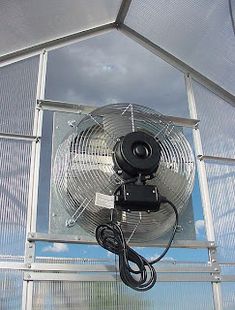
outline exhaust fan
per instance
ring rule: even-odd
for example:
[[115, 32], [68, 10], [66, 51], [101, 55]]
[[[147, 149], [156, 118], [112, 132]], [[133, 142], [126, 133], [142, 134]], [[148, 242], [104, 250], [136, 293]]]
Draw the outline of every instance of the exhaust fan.
[[[78, 224], [88, 232], [96, 237], [99, 244], [108, 250], [119, 255], [119, 264], [120, 276], [124, 283], [136, 290], [143, 291], [151, 288], [156, 283], [156, 274], [153, 264], [160, 260], [168, 251], [177, 229], [178, 216], [186, 206], [194, 185], [195, 164], [193, 155], [189, 144], [180, 129], [176, 127], [164, 116], [151, 109], [135, 104], [114, 104], [99, 108], [86, 115], [60, 145], [56, 153], [53, 170], [54, 184], [57, 192], [72, 220]], [[173, 228], [172, 234], [167, 247], [160, 257], [151, 263], [128, 246], [129, 241], [136, 243], [141, 243], [158, 238]], [[134, 269], [131, 263], [136, 265]]]

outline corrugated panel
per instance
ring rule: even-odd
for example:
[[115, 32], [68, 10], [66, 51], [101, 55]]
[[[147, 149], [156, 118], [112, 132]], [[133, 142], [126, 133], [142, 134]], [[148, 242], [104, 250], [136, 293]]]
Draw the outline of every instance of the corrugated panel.
[[235, 197], [235, 165], [229, 165], [225, 163], [217, 162], [218, 163], [212, 162], [214, 163], [206, 163], [206, 169], [207, 173], [209, 190], [211, 202], [214, 224], [216, 240], [218, 246], [217, 250], [219, 260], [223, 262], [235, 262], [235, 250], [234, 252], [235, 244], [235, 203], [234, 205]]
[[1, 254], [23, 255], [24, 251], [27, 207], [28, 194], [30, 167], [31, 143], [19, 141], [0, 139], [0, 250]]
[[20, 310], [22, 305], [22, 291], [23, 285], [22, 272], [9, 270], [5, 269], [7, 270], [0, 270], [0, 309], [3, 310]]
[[33, 128], [35, 106], [36, 104], [36, 96], [37, 82], [39, 63], [39, 57], [33, 57], [26, 60], [22, 61], [0, 68], [0, 107], [1, 105], [0, 114], [0, 132], [18, 134], [28, 135], [32, 134]]
[[223, 310], [234, 310], [235, 308], [235, 283], [223, 283], [221, 284], [222, 288], [223, 306]]
[[56, 282], [44, 281], [34, 283], [33, 296], [33, 310], [61, 309], [106, 310], [152, 310], [156, 309], [167, 310], [213, 310], [213, 305], [212, 292], [210, 283], [157, 283], [153, 289], [147, 292], [137, 292], [120, 283], [112, 282], [64, 282], [60, 281]]
[[2, 55], [17, 50], [28, 47], [61, 37], [114, 21], [122, 0], [91, 0], [87, 1], [81, 0], [72, 0], [68, 1], [56, 0], [32, 0], [14, 0], [12, 1], [1, 1], [0, 8], [0, 54]]
[[235, 93], [235, 41], [228, 6], [228, 1], [214, 0], [203, 1], [187, 0], [171, 0], [167, 1], [163, 0], [133, 0], [126, 20], [126, 24], [158, 45], [182, 60], [227, 89]]
[[198, 115], [198, 117], [200, 120], [199, 126], [201, 135], [203, 150], [204, 154], [224, 157], [228, 157], [235, 158], [235, 138], [235, 108], [231, 105], [202, 86], [196, 82], [193, 82], [193, 87]]

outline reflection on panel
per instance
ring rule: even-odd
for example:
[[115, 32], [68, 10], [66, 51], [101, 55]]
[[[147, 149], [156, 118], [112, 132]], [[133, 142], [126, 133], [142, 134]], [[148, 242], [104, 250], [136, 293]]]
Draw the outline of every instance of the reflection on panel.
[[204, 154], [224, 157], [228, 157], [235, 158], [235, 151], [234, 153], [235, 145], [235, 107], [231, 105], [222, 99], [211, 92], [201, 85], [196, 82], [193, 82], [193, 88], [198, 115], [198, 117], [200, 120], [199, 126], [201, 135], [203, 150]]
[[235, 93], [235, 43], [233, 30], [227, 1], [215, 0], [200, 1], [190, 0], [172, 1], [158, 0], [159, 1], [151, 0], [133, 0], [126, 20], [126, 24], [158, 45], [187, 63], [225, 88]]
[[235, 283], [222, 283], [222, 290], [223, 306], [223, 310], [234, 310], [235, 308]]
[[98, 106], [120, 102], [124, 102], [135, 103], [151, 107], [164, 114], [184, 117], [188, 117], [188, 107], [183, 74], [171, 66], [119, 32], [113, 30], [112, 32], [65, 47], [49, 53], [48, 62], [48, 75], [46, 87], [46, 98], [56, 100], [86, 105]]
[[22, 301], [22, 289], [23, 285], [22, 272], [18, 271], [13, 271], [5, 269], [6, 270], [0, 270], [0, 309], [3, 310], [16, 310], [21, 309]]
[[19, 141], [0, 139], [0, 250], [1, 254], [22, 255], [24, 252], [24, 248], [26, 224], [27, 206], [29, 181], [30, 167], [31, 143]]
[[92, 0], [88, 2], [83, 0], [68, 0], [70, 1], [46, 0], [35, 1], [30, 0], [1, 1], [0, 6], [0, 18], [1, 22], [0, 33], [0, 55], [25, 48], [69, 35], [94, 27], [115, 21], [116, 16], [122, 0]]
[[167, 309], [174, 310], [213, 310], [212, 292], [210, 283], [157, 283], [153, 289], [147, 292], [141, 293], [132, 290], [120, 283], [114, 282], [66, 282], [60, 281], [56, 282], [44, 281], [34, 282], [33, 299], [33, 310], [61, 309], [106, 310], [126, 309], [131, 310], [150, 310], [159, 309], [163, 310]]
[[32, 134], [33, 129], [34, 115], [36, 100], [37, 81], [39, 64], [39, 57], [33, 57], [28, 59], [0, 68], [0, 107], [1, 105], [0, 114], [0, 132], [18, 134], [28, 135]]
[[212, 209], [216, 239], [218, 247], [218, 254], [220, 261], [224, 262], [230, 261], [235, 262], [235, 254], [234, 250], [235, 246], [235, 207], [234, 203], [235, 199], [235, 165], [229, 165], [225, 163], [217, 162], [207, 163], [206, 168], [208, 179], [208, 183]]

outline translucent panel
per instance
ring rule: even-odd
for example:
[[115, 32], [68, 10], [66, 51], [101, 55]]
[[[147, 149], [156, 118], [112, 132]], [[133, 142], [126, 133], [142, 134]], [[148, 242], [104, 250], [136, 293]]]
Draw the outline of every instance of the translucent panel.
[[48, 62], [48, 72], [46, 88], [46, 98], [56, 100], [87, 105], [97, 106], [119, 102], [128, 102], [135, 103], [151, 107], [164, 114], [189, 117], [187, 99], [185, 88], [184, 75], [180, 72], [119, 32], [114, 31], [97, 37], [71, 45], [49, 53]]
[[232, 92], [235, 92], [235, 40], [228, 8], [228, 1], [214, 0], [203, 1], [187, 0], [178, 1], [174, 0], [167, 1], [163, 0], [154, 1], [156, 0], [133, 0], [126, 20], [126, 24], [158, 45], [182, 60], [202, 73]]
[[209, 189], [212, 208], [215, 232], [217, 245], [218, 257], [220, 261], [225, 262], [229, 261], [234, 262], [235, 260], [235, 254], [234, 250], [235, 246], [235, 207], [234, 203], [235, 199], [235, 165], [229, 165], [218, 162], [218, 163], [212, 162], [214, 163], [207, 163], [206, 168], [208, 179], [208, 183]]
[[0, 139], [0, 254], [23, 255], [24, 249], [26, 225], [27, 205], [29, 185], [30, 164], [31, 148], [31, 143], [19, 141]]
[[0, 132], [9, 133], [28, 135], [32, 134], [34, 118], [34, 113], [36, 101], [36, 96], [37, 80], [39, 64], [39, 57], [34, 57], [0, 68]]
[[33, 310], [62, 309], [67, 309], [112, 310], [117, 309], [122, 310], [126, 309], [133, 310], [152, 310], [156, 309], [167, 310], [213, 310], [212, 292], [210, 283], [157, 283], [153, 289], [144, 293], [140, 293], [130, 289], [122, 284], [115, 282], [64, 282], [60, 281], [56, 282], [43, 281], [34, 283], [33, 296]]
[[223, 310], [234, 310], [235, 308], [235, 283], [223, 283], [221, 284], [222, 288], [222, 294], [223, 306]]
[[203, 150], [204, 154], [224, 157], [228, 157], [235, 158], [235, 151], [234, 153], [235, 145], [235, 107], [231, 105], [202, 86], [196, 82], [193, 82], [193, 87], [198, 115], [198, 117], [200, 120], [199, 126], [201, 135]]
[[63, 1], [53, 0], [48, 1], [46, 0], [21, 0], [23, 1], [14, 0], [12, 1], [1, 1], [0, 10], [0, 18], [1, 22], [0, 33], [0, 55], [5, 54], [17, 50], [28, 47], [71, 34], [97, 26], [105, 24], [114, 21], [120, 6], [121, 0], [88, 0], [90, 1], [78, 0]]
[[21, 309], [22, 301], [22, 291], [23, 285], [22, 272], [17, 271], [13, 271], [5, 269], [6, 270], [0, 270], [0, 309], [3, 310], [12, 310]]

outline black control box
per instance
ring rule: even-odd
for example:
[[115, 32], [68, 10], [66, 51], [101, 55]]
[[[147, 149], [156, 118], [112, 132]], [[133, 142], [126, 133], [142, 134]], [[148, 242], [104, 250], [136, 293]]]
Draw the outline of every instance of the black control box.
[[151, 185], [139, 185], [131, 183], [132, 184], [123, 184], [117, 191], [115, 195], [115, 207], [128, 212], [134, 211], [138, 211], [155, 212], [159, 210], [160, 206], [158, 197], [158, 193], [156, 187]]

